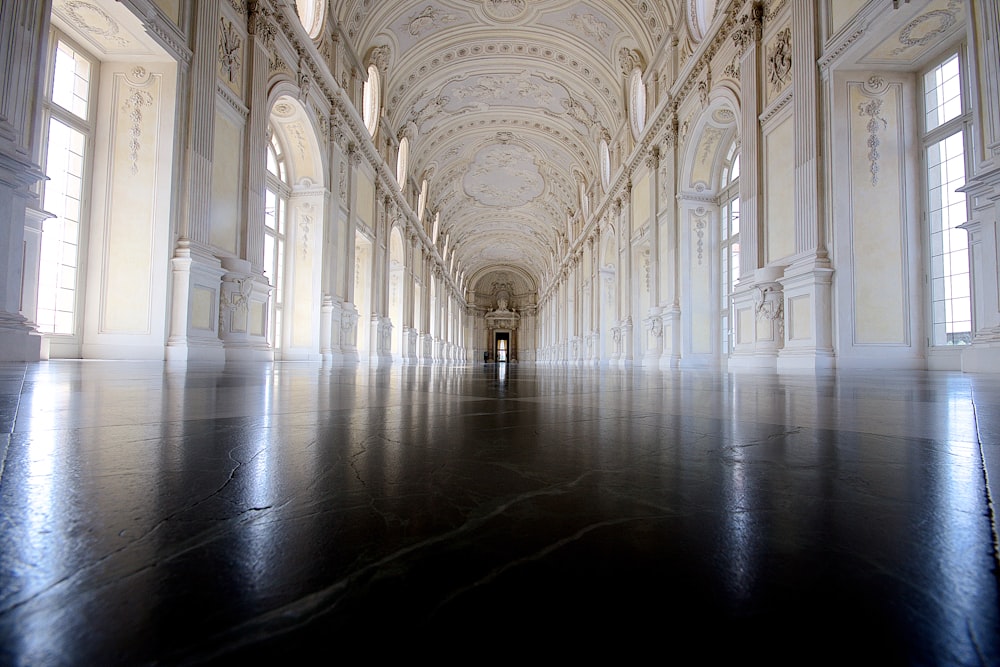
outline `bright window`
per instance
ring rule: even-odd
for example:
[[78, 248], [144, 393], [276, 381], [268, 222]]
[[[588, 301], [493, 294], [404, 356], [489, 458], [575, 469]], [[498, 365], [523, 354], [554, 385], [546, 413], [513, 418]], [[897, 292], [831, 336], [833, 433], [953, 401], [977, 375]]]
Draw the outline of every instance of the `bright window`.
[[380, 76], [379, 71], [376, 65], [373, 64], [368, 67], [368, 78], [364, 84], [363, 97], [363, 121], [370, 134], [374, 136], [376, 132], [378, 124], [380, 109]]
[[643, 79], [642, 69], [635, 67], [631, 72], [628, 79], [628, 92], [629, 116], [633, 137], [638, 140], [645, 128], [646, 116], [646, 89]]
[[267, 160], [267, 185], [265, 193], [264, 248], [264, 271], [271, 284], [272, 292], [269, 302], [269, 341], [274, 349], [280, 349], [281, 343], [283, 296], [283, 279], [285, 251], [287, 210], [290, 187], [287, 181], [287, 172], [284, 152], [276, 135], [270, 130], [271, 139], [268, 145]]
[[319, 34], [322, 27], [325, 13], [326, 0], [298, 0], [295, 4], [297, 13], [302, 24], [305, 28], [311, 38], [315, 39]]
[[721, 275], [720, 304], [722, 348], [725, 354], [732, 353], [734, 339], [733, 334], [734, 319], [733, 308], [733, 296], [740, 271], [740, 254], [739, 231], [740, 202], [738, 189], [739, 167], [739, 156], [735, 142], [729, 150], [721, 178], [720, 215], [720, 271]]
[[967, 232], [958, 226], [969, 220], [965, 194], [957, 190], [965, 185], [968, 126], [969, 119], [963, 102], [959, 54], [954, 54], [924, 74], [924, 111], [925, 125], [924, 148], [927, 192], [926, 211], [929, 239], [931, 334], [928, 340], [932, 346], [964, 345], [972, 342], [972, 312], [968, 241]]
[[35, 319], [40, 331], [47, 334], [72, 335], [77, 333], [77, 310], [81, 245], [86, 223], [86, 198], [90, 173], [90, 145], [94, 130], [91, 107], [94, 87], [94, 63], [90, 58], [58, 36], [54, 35], [45, 105], [45, 169], [48, 180], [43, 183], [42, 200], [44, 209], [54, 215], [43, 222], [37, 308]]
[[404, 136], [400, 140], [397, 158], [396, 172], [397, 182], [401, 190], [405, 190], [408, 164], [409, 144], [408, 138]]

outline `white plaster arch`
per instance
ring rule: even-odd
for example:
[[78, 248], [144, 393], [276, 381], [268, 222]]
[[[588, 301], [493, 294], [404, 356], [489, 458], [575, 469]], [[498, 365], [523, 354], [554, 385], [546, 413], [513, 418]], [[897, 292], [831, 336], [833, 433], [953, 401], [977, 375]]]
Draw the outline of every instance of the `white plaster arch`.
[[735, 96], [729, 88], [720, 86], [718, 91], [714, 90], [707, 106], [696, 118], [689, 132], [689, 138], [684, 147], [678, 181], [680, 193], [700, 197], [710, 196], [715, 190], [724, 157], [734, 137], [738, 137], [739, 129], [737, 121], [739, 108], [734, 108]]
[[312, 110], [298, 100], [298, 88], [289, 81], [279, 81], [269, 90], [268, 103], [270, 124], [279, 136], [293, 158], [290, 162], [289, 181], [295, 186], [307, 178], [313, 184], [324, 184], [328, 182], [326, 175], [326, 156], [319, 140], [319, 122]]

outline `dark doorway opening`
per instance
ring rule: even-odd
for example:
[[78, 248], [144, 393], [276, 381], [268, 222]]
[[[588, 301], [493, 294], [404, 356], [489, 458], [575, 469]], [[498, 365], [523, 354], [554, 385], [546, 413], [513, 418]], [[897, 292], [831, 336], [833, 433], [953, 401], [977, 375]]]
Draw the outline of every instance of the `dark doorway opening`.
[[495, 335], [495, 340], [494, 359], [498, 362], [507, 362], [509, 357], [510, 345], [510, 334], [507, 332], [497, 332]]

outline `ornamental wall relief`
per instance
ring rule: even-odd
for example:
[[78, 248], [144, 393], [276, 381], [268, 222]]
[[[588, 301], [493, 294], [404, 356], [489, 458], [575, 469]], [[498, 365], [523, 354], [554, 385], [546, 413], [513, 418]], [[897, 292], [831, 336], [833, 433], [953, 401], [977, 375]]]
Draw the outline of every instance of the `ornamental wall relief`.
[[888, 89], [884, 78], [878, 75], [872, 75], [862, 87], [867, 99], [858, 104], [858, 114], [862, 117], [867, 117], [866, 129], [868, 133], [867, 138], [867, 156], [870, 165], [869, 169], [871, 176], [870, 182], [873, 187], [878, 184], [880, 167], [879, 162], [881, 156], [879, 150], [881, 142], [879, 131], [887, 128], [888, 122], [882, 115], [883, 95]]
[[239, 84], [242, 71], [242, 38], [238, 33], [233, 23], [229, 21], [224, 17], [220, 17], [219, 41], [218, 50], [218, 70], [221, 78], [229, 84], [235, 91], [239, 93]]
[[791, 57], [791, 30], [786, 27], [778, 33], [775, 39], [767, 49], [767, 76], [769, 88], [773, 98], [774, 94], [779, 92], [790, 82], [792, 62]]

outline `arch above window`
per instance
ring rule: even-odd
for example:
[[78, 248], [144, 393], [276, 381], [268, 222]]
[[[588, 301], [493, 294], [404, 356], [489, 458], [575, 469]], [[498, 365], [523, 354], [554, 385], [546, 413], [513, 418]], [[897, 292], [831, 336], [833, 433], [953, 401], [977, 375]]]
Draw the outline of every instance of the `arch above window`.
[[326, 0], [297, 0], [295, 4], [297, 13], [300, 20], [310, 37], [314, 39], [319, 36], [325, 18], [326, 4]]

